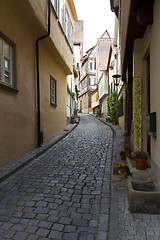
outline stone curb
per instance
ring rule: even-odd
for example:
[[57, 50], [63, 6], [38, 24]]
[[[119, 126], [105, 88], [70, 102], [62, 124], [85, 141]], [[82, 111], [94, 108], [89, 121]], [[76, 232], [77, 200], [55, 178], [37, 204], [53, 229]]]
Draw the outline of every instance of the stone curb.
[[28, 164], [36, 158], [41, 155], [45, 152], [51, 147], [57, 143], [65, 137], [70, 133], [78, 126], [79, 122], [74, 124], [69, 124], [65, 130], [52, 138], [52, 139], [44, 143], [41, 147], [37, 148], [34, 149], [26, 153], [20, 157], [13, 161], [1, 167], [0, 168], [0, 182], [4, 181], [7, 178], [17, 171], [24, 167], [24, 166]]

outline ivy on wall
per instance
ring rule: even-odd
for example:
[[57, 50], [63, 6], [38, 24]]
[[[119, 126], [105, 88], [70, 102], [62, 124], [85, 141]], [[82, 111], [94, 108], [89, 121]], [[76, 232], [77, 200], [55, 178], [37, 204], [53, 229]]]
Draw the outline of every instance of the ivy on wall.
[[110, 117], [112, 122], [112, 120], [117, 120], [118, 112], [118, 106], [117, 95], [116, 91], [114, 92], [113, 92], [108, 96], [107, 101], [108, 114]]
[[133, 78], [133, 116], [134, 134], [134, 151], [141, 151], [142, 144], [141, 141], [141, 79], [140, 77], [138, 78]]

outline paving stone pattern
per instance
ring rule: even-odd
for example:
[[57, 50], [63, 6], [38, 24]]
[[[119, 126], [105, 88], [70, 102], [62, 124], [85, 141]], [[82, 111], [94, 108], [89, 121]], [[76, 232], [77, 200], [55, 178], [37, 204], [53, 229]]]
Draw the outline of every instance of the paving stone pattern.
[[[124, 188], [119, 188], [117, 189], [112, 189], [112, 193], [117, 192], [117, 202], [114, 206], [114, 208], [118, 211], [115, 214], [113, 210], [109, 210], [111, 211], [110, 219], [111, 220], [114, 214], [115, 215], [112, 221], [115, 221], [111, 224], [111, 222], [110, 220], [110, 224], [111, 226], [112, 224], [111, 234], [110, 235], [109, 240], [160, 240], [160, 214], [148, 214], [136, 213], [132, 213], [129, 211], [128, 198], [128, 189]], [[112, 126], [114, 129], [115, 134], [114, 135], [113, 153], [112, 160], [113, 162], [117, 162], [118, 159], [119, 161], [119, 152], [123, 147], [123, 131], [117, 126]], [[113, 199], [115, 198], [111, 199], [111, 203], [112, 205], [112, 200], [115, 200]], [[117, 224], [116, 226], [116, 222], [118, 222]], [[126, 181], [126, 179], [123, 180]]]
[[118, 203], [119, 211], [119, 221], [118, 240], [160, 240], [160, 215], [158, 214], [148, 214], [134, 213], [130, 213], [128, 203], [128, 190], [126, 189], [118, 189], [118, 199], [119, 205]]
[[77, 128], [66, 137], [32, 162], [11, 176], [7, 179], [0, 183], [0, 240], [4, 239], [27, 240], [41, 239], [80, 240], [107, 240], [110, 199], [110, 179], [112, 148], [112, 132], [110, 128], [91, 116], [82, 114], [80, 123]]

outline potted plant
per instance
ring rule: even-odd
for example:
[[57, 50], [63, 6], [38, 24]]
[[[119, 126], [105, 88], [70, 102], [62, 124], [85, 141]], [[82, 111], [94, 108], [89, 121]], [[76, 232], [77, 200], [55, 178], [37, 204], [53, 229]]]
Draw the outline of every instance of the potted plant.
[[100, 118], [104, 118], [104, 113], [101, 113]]
[[136, 169], [141, 170], [145, 170], [146, 168], [146, 162], [148, 158], [148, 156], [146, 152], [140, 151], [136, 151], [135, 153], [134, 151], [133, 157], [136, 161]]
[[121, 160], [126, 160], [126, 158], [125, 149], [124, 149], [120, 151]]
[[126, 164], [124, 163], [119, 163], [118, 167], [118, 171], [120, 175], [120, 178], [127, 178], [127, 174], [129, 173], [129, 168], [127, 162]]
[[71, 123], [74, 124], [75, 122], [75, 116], [73, 114], [71, 118]]
[[106, 119], [106, 122], [110, 123], [111, 121], [109, 115]]
[[130, 157], [131, 155], [131, 144], [127, 143], [129, 144], [124, 145], [125, 153], [126, 153], [126, 157]]

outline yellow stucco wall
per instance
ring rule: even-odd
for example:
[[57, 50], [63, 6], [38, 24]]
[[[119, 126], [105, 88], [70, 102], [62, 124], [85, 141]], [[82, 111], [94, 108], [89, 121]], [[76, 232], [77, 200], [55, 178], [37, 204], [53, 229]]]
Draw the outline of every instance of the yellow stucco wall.
[[95, 93], [91, 95], [91, 105], [92, 109], [99, 106], [100, 104], [98, 97], [98, 92], [95, 92]]
[[34, 68], [35, 64], [34, 47], [34, 40], [33, 35], [25, 19], [22, 18], [20, 12], [18, 12], [11, 1], [1, 1], [0, 12], [0, 30], [11, 40], [16, 44], [17, 75], [17, 85], [18, 93], [12, 93], [5, 90], [0, 89], [0, 106], [1, 104], [0, 119], [1, 122], [0, 127], [0, 165], [2, 165], [17, 158], [18, 156], [35, 147], [36, 143], [35, 129], [36, 125], [36, 105], [35, 100], [36, 96], [35, 73]]
[[[37, 38], [47, 33], [47, 0], [39, 0], [38, 2], [33, 0], [17, 0], [13, 1], [7, 0], [0, 0], [0, 31], [8, 37], [16, 46], [17, 89], [19, 93], [15, 93], [2, 89], [0, 86], [0, 103], [1, 107], [0, 116], [0, 166], [12, 161], [37, 146], [37, 110], [36, 77], [36, 54], [35, 43]], [[39, 45], [40, 59], [40, 71], [41, 121], [41, 130], [43, 133], [44, 141], [46, 141], [61, 131], [66, 127], [66, 100], [67, 96], [66, 79], [67, 75], [72, 73], [73, 63], [73, 54], [67, 42], [64, 34], [53, 12], [53, 8], [51, 8], [51, 36], [41, 41]], [[50, 74], [57, 80], [57, 107], [50, 106]]]
[[88, 104], [88, 94], [86, 93], [84, 94], [78, 98], [78, 108], [80, 111], [80, 101], [82, 101], [82, 110], [81, 108], [83, 114], [84, 113], [89, 113]]
[[[67, 95], [66, 78], [66, 74], [62, 69], [60, 65], [57, 62], [52, 53], [48, 50], [46, 49], [44, 44], [40, 44], [40, 69], [41, 67], [40, 76], [40, 80], [41, 86], [40, 84], [41, 94], [41, 131], [43, 131], [44, 137], [44, 141], [48, 140], [49, 139], [61, 131], [66, 127], [66, 104]], [[57, 83], [57, 106], [55, 107], [50, 105], [50, 75], [56, 79]]]

